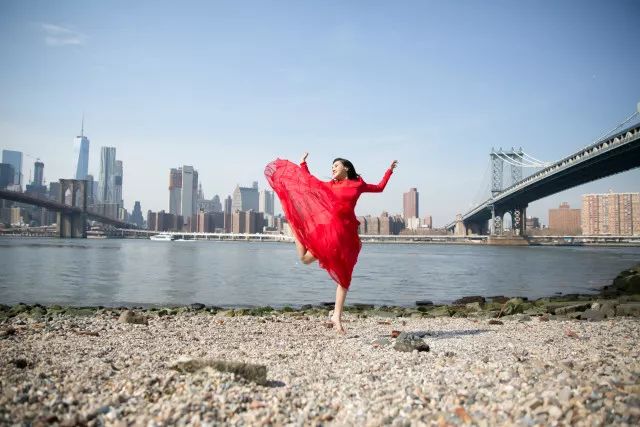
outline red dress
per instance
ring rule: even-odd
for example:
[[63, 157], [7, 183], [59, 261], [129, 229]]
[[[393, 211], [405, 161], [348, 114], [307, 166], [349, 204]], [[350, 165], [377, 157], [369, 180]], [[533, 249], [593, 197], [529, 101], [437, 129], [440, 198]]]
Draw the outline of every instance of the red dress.
[[379, 184], [367, 184], [360, 177], [355, 180], [346, 179], [341, 181], [333, 180], [326, 182], [318, 179], [311, 175], [305, 162], [298, 165], [286, 160], [277, 159], [266, 166], [265, 173], [267, 180], [280, 199], [286, 218], [301, 244], [309, 250], [318, 260], [321, 267], [327, 270], [331, 277], [341, 286], [348, 289], [361, 246], [358, 231], [359, 224], [354, 211], [357, 200], [363, 192], [383, 192], [393, 170], [388, 169]]

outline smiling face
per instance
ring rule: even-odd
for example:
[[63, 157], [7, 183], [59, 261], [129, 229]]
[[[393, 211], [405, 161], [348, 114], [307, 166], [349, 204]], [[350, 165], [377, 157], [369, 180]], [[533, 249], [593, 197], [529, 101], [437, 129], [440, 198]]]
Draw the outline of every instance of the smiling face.
[[347, 178], [348, 174], [348, 168], [345, 167], [342, 162], [338, 160], [333, 163], [332, 168], [332, 179], [339, 180], [343, 180]]

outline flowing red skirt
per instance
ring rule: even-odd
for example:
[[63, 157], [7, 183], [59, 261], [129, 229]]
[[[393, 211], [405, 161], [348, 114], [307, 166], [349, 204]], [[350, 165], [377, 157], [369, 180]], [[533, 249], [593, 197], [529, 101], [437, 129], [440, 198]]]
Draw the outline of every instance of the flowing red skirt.
[[358, 234], [358, 222], [353, 213], [339, 210], [340, 205], [333, 193], [324, 183], [302, 170], [300, 166], [286, 160], [277, 159], [266, 166], [265, 173], [267, 180], [280, 199], [284, 213], [293, 231], [300, 242], [318, 259], [319, 263], [340, 286], [349, 289], [353, 270], [361, 248], [361, 244]]

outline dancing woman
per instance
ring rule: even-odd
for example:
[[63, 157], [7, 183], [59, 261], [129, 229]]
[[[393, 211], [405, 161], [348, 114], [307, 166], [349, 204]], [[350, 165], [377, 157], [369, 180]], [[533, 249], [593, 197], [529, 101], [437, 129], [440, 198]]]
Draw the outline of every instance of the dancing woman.
[[358, 234], [359, 223], [355, 215], [355, 206], [360, 195], [365, 192], [382, 192], [397, 164], [394, 159], [379, 184], [367, 184], [357, 173], [352, 163], [347, 159], [337, 158], [332, 163], [332, 179], [327, 182], [319, 180], [310, 174], [306, 161], [308, 153], [304, 153], [299, 166], [287, 160], [278, 159], [268, 164], [265, 169], [265, 175], [269, 183], [279, 197], [286, 217], [294, 235], [298, 255], [304, 264], [310, 264], [318, 259], [320, 267], [324, 268], [337, 283], [335, 307], [331, 320], [338, 333], [345, 334], [341, 321], [344, 303], [351, 281], [352, 273], [361, 248], [361, 243]]

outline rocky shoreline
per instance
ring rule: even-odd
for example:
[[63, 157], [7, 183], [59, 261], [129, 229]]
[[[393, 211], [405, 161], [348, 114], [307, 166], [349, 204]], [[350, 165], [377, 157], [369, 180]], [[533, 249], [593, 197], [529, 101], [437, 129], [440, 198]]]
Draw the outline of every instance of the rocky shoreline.
[[0, 306], [0, 424], [43, 425], [287, 425], [461, 425], [587, 425], [600, 424], [637, 425], [640, 421], [640, 287], [640, 265], [623, 272], [598, 295], [571, 295], [530, 301], [520, 298], [468, 297], [446, 306], [437, 306], [421, 300], [416, 307], [376, 307], [365, 304], [350, 306], [346, 312], [347, 336], [338, 336], [329, 326], [330, 305], [283, 308], [225, 309], [196, 303], [186, 307], [117, 308], [26, 305]]

